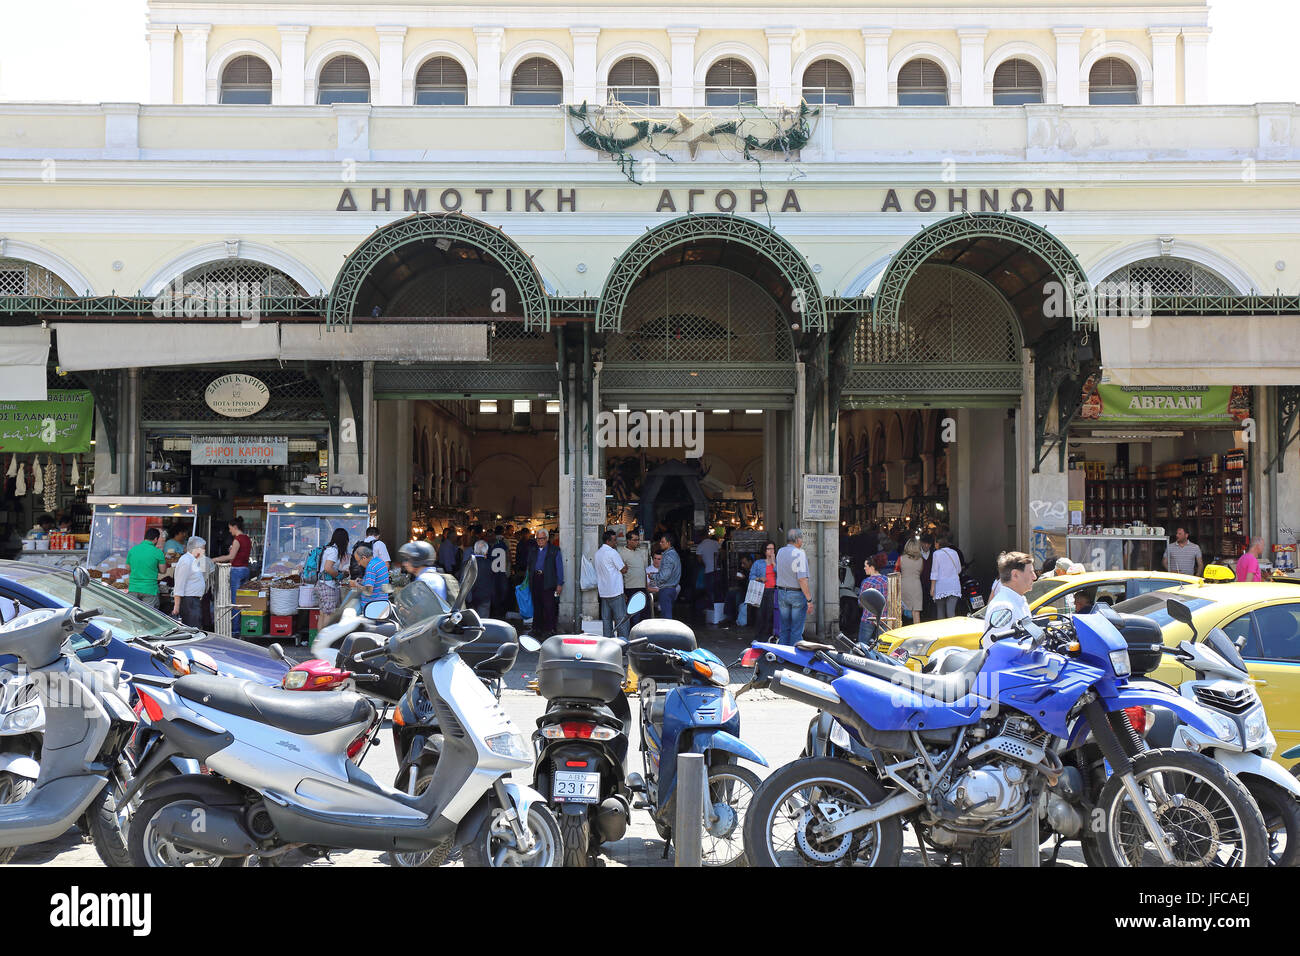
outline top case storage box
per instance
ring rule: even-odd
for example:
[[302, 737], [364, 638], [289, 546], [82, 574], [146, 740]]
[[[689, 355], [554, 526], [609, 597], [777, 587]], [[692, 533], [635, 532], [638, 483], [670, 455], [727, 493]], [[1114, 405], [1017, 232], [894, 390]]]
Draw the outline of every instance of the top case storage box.
[[1147, 674], [1153, 671], [1160, 665], [1162, 657], [1163, 639], [1161, 628], [1153, 619], [1142, 615], [1117, 613], [1110, 619], [1128, 643], [1131, 672], [1134, 677]]
[[501, 659], [479, 676], [490, 676], [494, 673], [501, 674], [507, 673], [514, 664], [518, 651], [518, 638], [514, 627], [504, 621], [493, 619], [481, 619], [484, 634], [475, 641], [460, 646], [456, 651], [464, 662], [475, 669], [486, 660], [495, 656], [504, 648]]
[[623, 648], [621, 642], [608, 638], [573, 635], [557, 635], [544, 642], [539, 652], [538, 674], [539, 690], [546, 699], [575, 698], [605, 702], [615, 699], [621, 692], [625, 674], [622, 660]]
[[[684, 623], [670, 619], [645, 619], [631, 628], [630, 639], [647, 638], [650, 643], [666, 649], [682, 651], [692, 651], [698, 649], [692, 630]], [[682, 672], [667, 656], [659, 652], [649, 650], [645, 645], [629, 648], [629, 663], [640, 677], [662, 681], [679, 681]]]

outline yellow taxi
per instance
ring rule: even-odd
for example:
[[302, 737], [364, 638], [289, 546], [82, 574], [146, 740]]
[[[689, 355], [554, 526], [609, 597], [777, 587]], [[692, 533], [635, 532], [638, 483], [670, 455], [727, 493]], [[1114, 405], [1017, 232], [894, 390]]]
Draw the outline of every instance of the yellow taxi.
[[[1240, 582], [1187, 585], [1144, 593], [1114, 606], [1117, 612], [1147, 615], [1161, 627], [1165, 644], [1172, 647], [1192, 636], [1189, 627], [1171, 619], [1166, 607], [1169, 598], [1186, 605], [1201, 639], [1213, 628], [1220, 628], [1235, 642], [1242, 637], [1246, 639], [1241, 654], [1265, 708], [1267, 718], [1278, 744], [1274, 758], [1287, 767], [1297, 764], [1295, 758], [1282, 759], [1282, 754], [1300, 743], [1300, 589], [1294, 583]], [[1168, 656], [1149, 677], [1175, 685], [1195, 677], [1192, 672]]]
[[[1074, 612], [1076, 596], [1084, 594], [1095, 603], [1117, 604], [1146, 593], [1180, 584], [1198, 583], [1200, 579], [1193, 576], [1160, 571], [1117, 571], [1090, 572], [1039, 578], [1024, 596], [1033, 614], [1069, 614]], [[908, 666], [919, 670], [933, 652], [945, 647], [977, 648], [986, 627], [983, 619], [985, 608], [971, 615], [923, 622], [891, 630], [881, 635], [878, 646], [880, 652], [899, 657], [908, 654]]]

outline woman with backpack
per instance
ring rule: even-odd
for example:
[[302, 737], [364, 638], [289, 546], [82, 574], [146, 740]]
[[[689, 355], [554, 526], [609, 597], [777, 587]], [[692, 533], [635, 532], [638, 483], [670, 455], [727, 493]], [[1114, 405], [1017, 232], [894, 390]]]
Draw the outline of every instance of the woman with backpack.
[[317, 606], [322, 615], [336, 611], [340, 601], [340, 581], [348, 576], [341, 556], [348, 553], [349, 537], [345, 528], [335, 528], [328, 545], [321, 554], [319, 572], [316, 585]]

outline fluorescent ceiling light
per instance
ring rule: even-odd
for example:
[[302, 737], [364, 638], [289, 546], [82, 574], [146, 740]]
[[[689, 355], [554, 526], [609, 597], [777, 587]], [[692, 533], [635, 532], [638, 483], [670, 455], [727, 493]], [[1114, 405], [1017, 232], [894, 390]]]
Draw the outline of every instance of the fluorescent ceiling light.
[[482, 414], [492, 414], [497, 413], [498, 409], [496, 400], [479, 400], [479, 412]]

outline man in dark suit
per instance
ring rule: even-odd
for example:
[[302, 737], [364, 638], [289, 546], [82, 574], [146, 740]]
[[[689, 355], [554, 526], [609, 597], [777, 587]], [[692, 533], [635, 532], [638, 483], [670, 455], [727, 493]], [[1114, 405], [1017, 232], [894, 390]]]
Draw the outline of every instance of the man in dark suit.
[[526, 570], [534, 611], [531, 635], [536, 639], [541, 640], [555, 633], [557, 628], [558, 602], [564, 583], [563, 561], [559, 546], [550, 542], [546, 529], [538, 528], [534, 538], [523, 547], [524, 559], [521, 563]]

